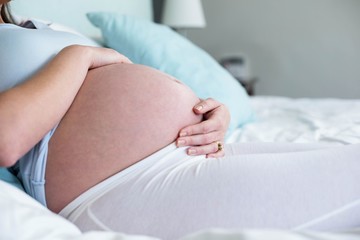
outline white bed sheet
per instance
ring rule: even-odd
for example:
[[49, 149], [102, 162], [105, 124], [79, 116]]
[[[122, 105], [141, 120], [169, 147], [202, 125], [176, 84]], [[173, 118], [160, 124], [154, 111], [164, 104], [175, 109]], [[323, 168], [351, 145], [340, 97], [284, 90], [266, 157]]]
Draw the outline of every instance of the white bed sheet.
[[[51, 239], [64, 240], [160, 240], [160, 239], [148, 236], [130, 235], [114, 232], [94, 231], [85, 233], [81, 233], [79, 229], [69, 221], [51, 212], [23, 192], [10, 185], [0, 181], [0, 239], [13, 240], [47, 240]], [[346, 233], [297, 232], [293, 231], [263, 229], [251, 230], [221, 229], [207, 229], [196, 233], [185, 236], [177, 240], [231, 240], [235, 239], [242, 240], [320, 240], [354, 240], [359, 239], [360, 230], [356, 229]]]
[[318, 142], [335, 145], [360, 143], [360, 99], [352, 100], [330, 99], [297, 99], [282, 97], [270, 97], [259, 96], [251, 98], [251, 103], [256, 114], [256, 120], [235, 130], [228, 139], [227, 142], [283, 142], [306, 143]]

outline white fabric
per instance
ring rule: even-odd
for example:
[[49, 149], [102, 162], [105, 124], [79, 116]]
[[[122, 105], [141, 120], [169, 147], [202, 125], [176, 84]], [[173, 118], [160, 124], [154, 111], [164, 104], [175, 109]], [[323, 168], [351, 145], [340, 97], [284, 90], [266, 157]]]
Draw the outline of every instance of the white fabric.
[[90, 232], [83, 235], [75, 225], [58, 215], [51, 212], [39, 203], [18, 189], [0, 180], [0, 239], [3, 240], [96, 240], [100, 239], [103, 240], [157, 240], [154, 238], [143, 236], [132, 236], [119, 233], [109, 232]]
[[[127, 235], [122, 233], [95, 231], [85, 233], [81, 233], [73, 224], [57, 215], [52, 213], [40, 204], [28, 196], [23, 192], [4, 182], [0, 181], [0, 240], [11, 240], [105, 240], [159, 240], [159, 239], [146, 236]], [[282, 239], [291, 240], [355, 240], [360, 238], [360, 231], [355, 230], [351, 233], [323, 233], [295, 232], [275, 230], [254, 230], [248, 231], [217, 229], [211, 229], [191, 234], [178, 240], [231, 240], [235, 239], [240, 240], [278, 240]]]
[[262, 229], [250, 230], [239, 230], [212, 229], [208, 230], [204, 230], [194, 234], [184, 237], [179, 240], [360, 240], [360, 230], [355, 230], [351, 232], [343, 233], [330, 233], [308, 232], [299, 232], [279, 230]]
[[88, 191], [63, 210], [61, 214], [73, 222], [83, 231], [94, 230], [120, 231], [129, 234], [140, 234], [158, 237], [162, 239], [175, 239], [198, 230], [211, 227], [217, 227], [229, 229], [238, 228], [281, 228], [285, 229], [338, 231], [360, 227], [360, 189], [358, 185], [360, 181], [360, 145], [340, 146], [331, 146], [308, 144], [243, 144], [226, 145], [227, 157], [220, 159], [207, 159], [203, 157], [190, 157], [185, 154], [184, 148], [176, 149], [175, 145], [171, 145], [152, 156], [130, 167]]
[[318, 142], [338, 145], [360, 143], [360, 99], [354, 100], [330, 99], [295, 99], [283, 97], [265, 97], [257, 96], [251, 98], [251, 103], [256, 114], [256, 121], [248, 124], [236, 130], [227, 141], [230, 142], [285, 142], [318, 143]]
[[[276, 99], [270, 101], [266, 98], [256, 98], [253, 102], [257, 112], [259, 121], [238, 130], [229, 141], [276, 142], [323, 142], [340, 144], [360, 142], [359, 118], [360, 112], [359, 101], [338, 101], [333, 100], [319, 101], [306, 100]], [[86, 240], [93, 239], [149, 240], [155, 238], [132, 236], [110, 232], [92, 232], [83, 234], [70, 222], [52, 213], [24, 193], [0, 181], [0, 239], [12, 240], [31, 239], [41, 240], [46, 239]], [[278, 240], [282, 239], [291, 240], [307, 240], [311, 239], [322, 240], [344, 240], [360, 239], [360, 230], [352, 234], [312, 233], [301, 233], [277, 230], [259, 230], [243, 231], [226, 229], [207, 231], [182, 238], [184, 240], [210, 240], [214, 239], [229, 240], [235, 239], [244, 240]], [[66, 5], [63, 1], [42, 1], [31, 1], [31, 5], [25, 6], [27, 1], [14, 1], [13, 10], [18, 14], [31, 12], [38, 10], [37, 17], [46, 18], [45, 14], [54, 21], [63, 23], [64, 19], [76, 24], [75, 28], [87, 33], [91, 25], [87, 23], [84, 14], [79, 14], [79, 7], [72, 7], [73, 13], [58, 11]], [[113, 5], [89, 1], [76, 1], [77, 5], [88, 8], [92, 4], [99, 4], [104, 7], [113, 8]], [[125, 4], [119, 4], [119, 0], [112, 2], [122, 9], [128, 4], [135, 1], [120, 1]], [[140, 0], [135, 3], [134, 12], [138, 12], [139, 6], [143, 5], [144, 0]], [[82, 21], [73, 21], [75, 15], [82, 17]], [[246, 156], [247, 162], [252, 156]], [[167, 228], [167, 222], [161, 227]], [[300, 111], [296, 109], [297, 106], [301, 107]], [[50, 6], [44, 8], [46, 3]], [[93, 35], [98, 36], [98, 31]], [[64, 12], [67, 17], [63, 18]]]

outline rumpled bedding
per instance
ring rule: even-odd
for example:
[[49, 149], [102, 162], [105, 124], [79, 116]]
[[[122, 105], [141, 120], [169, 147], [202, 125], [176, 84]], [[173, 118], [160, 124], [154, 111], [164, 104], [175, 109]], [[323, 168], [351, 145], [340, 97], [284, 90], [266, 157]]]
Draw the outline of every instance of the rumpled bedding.
[[[36, 201], [18, 189], [7, 183], [0, 181], [0, 239], [13, 240], [100, 240], [160, 240], [150, 236], [145, 236], [129, 235], [122, 233], [94, 231], [93, 232], [81, 233], [77, 227], [69, 221], [51, 212]], [[251, 230], [245, 230], [206, 229], [183, 237], [178, 240], [231, 240], [235, 239], [240, 240], [355, 240], [360, 238], [360, 229], [345, 233], [326, 233], [304, 232], [295, 232], [280, 230], [269, 230], [265, 229]]]
[[235, 130], [229, 138], [227, 142], [284, 142], [307, 143], [318, 142], [316, 143], [337, 144], [335, 145], [360, 143], [360, 100], [322, 99], [297, 99], [282, 97], [251, 97], [251, 103], [256, 115], [255, 121]]

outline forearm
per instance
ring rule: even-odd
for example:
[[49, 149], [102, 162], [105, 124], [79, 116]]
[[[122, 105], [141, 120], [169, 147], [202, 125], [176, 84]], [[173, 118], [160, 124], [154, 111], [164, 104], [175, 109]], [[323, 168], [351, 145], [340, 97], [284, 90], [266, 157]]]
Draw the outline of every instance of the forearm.
[[24, 154], [42, 138], [62, 117], [70, 106], [86, 75], [90, 64], [90, 57], [89, 52], [86, 48], [73, 46], [67, 48], [62, 51], [44, 68], [41, 71], [24, 83], [0, 94], [0, 161], [0, 165], [11, 165]]

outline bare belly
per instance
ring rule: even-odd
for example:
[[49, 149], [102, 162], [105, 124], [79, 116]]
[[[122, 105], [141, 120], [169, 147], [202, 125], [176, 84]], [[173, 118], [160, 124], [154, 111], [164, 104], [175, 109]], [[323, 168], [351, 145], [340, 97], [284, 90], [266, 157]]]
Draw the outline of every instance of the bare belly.
[[80, 194], [101, 181], [152, 154], [175, 140], [181, 128], [201, 121], [201, 116], [197, 116], [192, 112], [192, 108], [199, 100], [189, 88], [173, 79], [169, 76], [158, 71], [141, 65], [125, 64], [117, 64], [90, 70], [83, 85], [70, 108], [60, 123], [49, 144], [49, 150], [46, 171], [46, 195], [48, 206], [51, 210], [58, 212]]

